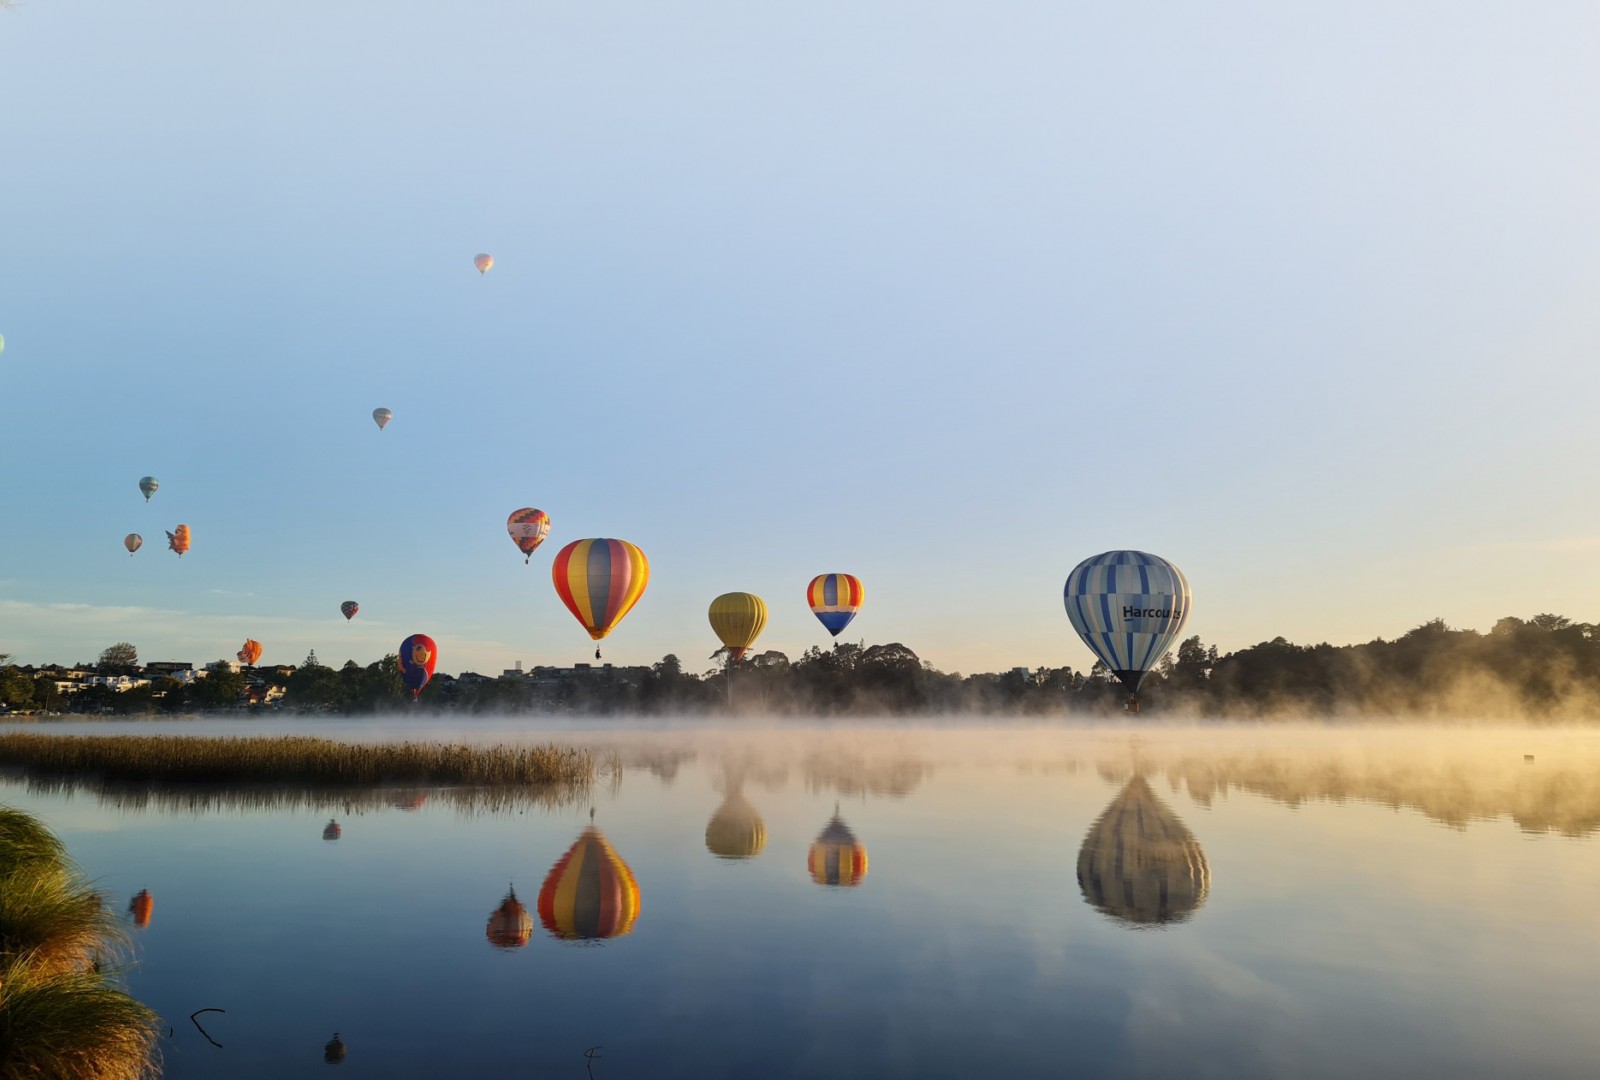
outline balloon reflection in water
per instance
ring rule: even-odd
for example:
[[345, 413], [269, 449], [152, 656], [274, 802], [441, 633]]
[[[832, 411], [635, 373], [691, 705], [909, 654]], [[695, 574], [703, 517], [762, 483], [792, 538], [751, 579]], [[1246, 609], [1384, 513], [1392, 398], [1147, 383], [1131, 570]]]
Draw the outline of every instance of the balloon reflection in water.
[[868, 859], [866, 850], [839, 816], [836, 810], [832, 819], [811, 846], [808, 855], [808, 868], [814, 883], [826, 885], [857, 886], [868, 872]]
[[612, 848], [600, 831], [591, 825], [551, 869], [539, 893], [537, 907], [541, 923], [551, 934], [563, 939], [604, 939], [628, 934], [632, 929], [640, 907], [639, 890], [631, 870]]
[[321, 837], [326, 841], [333, 841], [339, 839], [342, 834], [342, 829], [336, 820], [331, 819], [324, 829]]
[[705, 845], [711, 854], [724, 859], [741, 859], [754, 857], [764, 849], [766, 838], [765, 826], [758, 812], [744, 797], [737, 784], [731, 784], [724, 800], [711, 817], [705, 830]]
[[486, 929], [486, 938], [493, 945], [503, 950], [524, 947], [531, 937], [533, 921], [525, 906], [518, 899], [513, 888], [509, 889], [508, 893], [496, 910], [490, 914]]
[[142, 889], [132, 897], [129, 906], [129, 911], [132, 915], [135, 926], [142, 928], [148, 926], [153, 912], [153, 898], [147, 890]]
[[325, 1045], [323, 1061], [328, 1064], [337, 1064], [344, 1060], [346, 1053], [346, 1045], [340, 1037], [339, 1033], [336, 1032], [331, 1040]]
[[1092, 826], [1083, 841], [1077, 864], [1077, 878], [1086, 901], [1102, 912], [1128, 924], [1155, 926], [1186, 920], [1205, 900], [1210, 884], [1209, 866], [1198, 842], [1172, 810], [1159, 800], [1142, 776], [1134, 776]]

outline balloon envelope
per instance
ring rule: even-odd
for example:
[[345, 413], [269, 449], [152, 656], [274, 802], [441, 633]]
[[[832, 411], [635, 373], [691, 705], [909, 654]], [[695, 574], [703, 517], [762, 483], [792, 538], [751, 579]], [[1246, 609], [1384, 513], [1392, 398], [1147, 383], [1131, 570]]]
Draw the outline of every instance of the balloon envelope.
[[330, 820], [323, 830], [322, 837], [325, 841], [331, 841], [339, 839], [342, 834], [342, 827], [338, 824], [336, 820]]
[[1109, 551], [1082, 561], [1069, 575], [1063, 592], [1068, 619], [1097, 658], [1132, 692], [1136, 694], [1142, 681], [1180, 635], [1189, 613], [1191, 597], [1187, 580], [1176, 566], [1160, 557], [1133, 550]]
[[534, 508], [521, 508], [511, 513], [507, 520], [507, 530], [514, 543], [525, 555], [525, 563], [530, 559], [532, 554], [548, 535], [550, 528], [550, 519], [544, 511]]
[[150, 921], [153, 913], [153, 898], [147, 890], [141, 889], [130, 901], [129, 910], [137, 927], [147, 927]]
[[260, 642], [253, 639], [247, 639], [236, 655], [242, 663], [253, 666], [259, 659], [262, 653], [262, 646]]
[[841, 573], [832, 573], [815, 576], [808, 587], [807, 599], [813, 613], [829, 632], [836, 637], [856, 615], [864, 600], [864, 589], [859, 579], [852, 575]]
[[359, 610], [359, 604], [352, 600], [348, 600], [341, 603], [340, 608], [341, 612], [347, 620], [353, 619]]
[[486, 938], [494, 946], [504, 949], [520, 948], [526, 945], [531, 937], [533, 922], [531, 915], [517, 897], [513, 887], [496, 910], [490, 914], [486, 928]]
[[373, 410], [372, 417], [381, 431], [392, 418], [393, 414], [390, 409], [384, 407], [380, 407]]
[[867, 873], [868, 863], [866, 851], [840, 817], [836, 814], [811, 846], [808, 855], [808, 869], [814, 882], [818, 884], [840, 886], [858, 886]]
[[752, 858], [764, 849], [766, 839], [765, 826], [759, 814], [738, 790], [728, 793], [724, 801], [716, 810], [707, 825], [705, 833], [705, 844], [708, 851], [719, 858], [730, 859]]
[[403, 683], [416, 698], [432, 676], [437, 661], [437, 646], [431, 637], [421, 634], [413, 634], [404, 639], [399, 648], [399, 661]]
[[153, 494], [159, 489], [159, 482], [153, 476], [145, 476], [140, 479], [139, 484], [139, 488], [148, 503]]
[[1089, 830], [1080, 849], [1077, 862], [1077, 879], [1085, 900], [1102, 912], [1128, 924], [1157, 925], [1183, 921], [1204, 903], [1211, 883], [1208, 862], [1197, 840], [1172, 810], [1162, 803], [1142, 776], [1134, 776]]
[[486, 253], [480, 253], [475, 256], [473, 261], [475, 266], [481, 274], [486, 274], [488, 270], [492, 267], [494, 261], [492, 256]]
[[734, 660], [740, 659], [761, 633], [767, 620], [767, 607], [761, 598], [749, 593], [735, 592], [720, 595], [711, 602], [708, 613], [711, 626]]
[[639, 889], [630, 868], [617, 854], [597, 828], [589, 826], [549, 872], [540, 891], [537, 902], [540, 921], [551, 934], [564, 939], [604, 939], [629, 934], [639, 911]]
[[127, 551], [131, 554], [137, 551], [142, 545], [142, 537], [136, 533], [130, 533], [125, 538], [123, 542]]
[[648, 563], [642, 551], [630, 542], [614, 539], [592, 538], [571, 542], [559, 551], [552, 565], [553, 584], [562, 601], [595, 640], [605, 638], [640, 599], [648, 581]]
[[191, 540], [190, 528], [185, 524], [179, 524], [174, 531], [166, 532], [169, 544], [169, 549], [177, 553], [180, 557], [190, 548]]

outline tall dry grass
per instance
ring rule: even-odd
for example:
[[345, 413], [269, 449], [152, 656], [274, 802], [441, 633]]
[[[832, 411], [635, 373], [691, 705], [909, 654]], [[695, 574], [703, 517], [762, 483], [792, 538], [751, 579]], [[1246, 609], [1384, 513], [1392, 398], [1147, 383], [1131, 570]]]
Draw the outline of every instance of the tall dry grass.
[[126, 929], [68, 859], [62, 844], [35, 819], [12, 808], [0, 807], [0, 1080], [31, 1078], [102, 1080], [137, 1080], [155, 1075], [156, 1015], [112, 983], [106, 966], [127, 947]]
[[478, 747], [443, 743], [353, 744], [306, 736], [211, 738], [176, 736], [63, 736], [17, 733], [0, 735], [0, 764], [47, 772], [97, 775], [108, 778], [151, 781], [288, 783], [334, 785], [411, 784], [515, 785], [592, 783], [598, 773], [593, 755], [587, 750], [546, 745]]

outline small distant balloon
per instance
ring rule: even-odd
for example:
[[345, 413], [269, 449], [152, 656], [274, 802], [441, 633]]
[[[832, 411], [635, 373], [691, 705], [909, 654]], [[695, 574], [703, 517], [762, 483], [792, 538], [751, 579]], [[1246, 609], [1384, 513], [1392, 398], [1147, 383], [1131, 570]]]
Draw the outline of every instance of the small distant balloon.
[[240, 650], [236, 654], [238, 659], [243, 663], [253, 667], [262, 655], [263, 647], [259, 641], [247, 638]]
[[431, 637], [421, 634], [413, 634], [404, 639], [399, 648], [399, 662], [404, 686], [412, 692], [414, 700], [419, 697], [422, 690], [434, 673], [438, 652], [436, 644]]
[[189, 526], [185, 524], [179, 524], [174, 531], [166, 532], [169, 544], [169, 549], [177, 553], [180, 557], [191, 548], [191, 535]]
[[5, 344], [3, 335], [0, 335], [0, 353], [3, 353]]
[[322, 838], [326, 841], [334, 841], [339, 839], [342, 835], [342, 829], [335, 819], [330, 819], [330, 821], [325, 827], [322, 834]]
[[493, 257], [489, 254], [485, 253], [479, 253], [473, 258], [474, 265], [481, 274], [486, 274], [493, 265], [494, 261]]
[[507, 530], [514, 543], [525, 555], [525, 564], [531, 560], [531, 555], [546, 538], [550, 530], [550, 519], [544, 511], [533, 508], [522, 508], [511, 513], [507, 520]]
[[124, 539], [123, 543], [130, 556], [142, 546], [142, 537], [136, 533], [130, 533]]
[[341, 612], [347, 620], [352, 620], [359, 610], [359, 605], [356, 601], [348, 600], [341, 603], [340, 608]]
[[388, 408], [384, 407], [380, 407], [373, 410], [372, 417], [381, 431], [393, 417], [393, 412]]
[[341, 1038], [339, 1033], [335, 1032], [332, 1039], [324, 1047], [324, 1063], [329, 1064], [337, 1064], [343, 1062], [346, 1056], [347, 1047]]
[[159, 482], [152, 476], [146, 476], [141, 478], [138, 485], [146, 500], [148, 502], [153, 494], [159, 489]]

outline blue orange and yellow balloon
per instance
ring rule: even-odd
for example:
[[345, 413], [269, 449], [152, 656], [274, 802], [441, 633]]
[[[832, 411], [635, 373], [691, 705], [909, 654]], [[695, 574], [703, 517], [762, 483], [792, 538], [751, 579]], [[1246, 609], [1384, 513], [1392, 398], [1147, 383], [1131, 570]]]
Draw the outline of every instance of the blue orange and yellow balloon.
[[546, 538], [550, 530], [550, 518], [544, 511], [534, 508], [521, 508], [511, 513], [507, 520], [507, 531], [514, 543], [525, 556], [525, 564], [531, 559], [531, 555]]
[[393, 416], [392, 411], [388, 408], [384, 407], [380, 407], [373, 410], [372, 416], [380, 431], [384, 429]]
[[438, 651], [433, 638], [423, 634], [412, 634], [401, 642], [398, 657], [403, 684], [416, 699], [432, 676], [436, 666]]
[[142, 537], [136, 533], [131, 533], [125, 536], [123, 543], [130, 556], [142, 546]]
[[553, 584], [561, 600], [596, 641], [606, 637], [642, 596], [649, 578], [648, 560], [640, 549], [627, 541], [603, 538], [591, 538], [571, 542], [558, 552], [552, 566]]
[[159, 486], [157, 479], [152, 476], [146, 476], [141, 478], [138, 485], [146, 500], [148, 502], [153, 494], [158, 490]]
[[492, 255], [485, 253], [480, 253], [475, 256], [473, 261], [476, 268], [481, 274], [485, 274], [492, 266], [494, 262]]
[[166, 532], [170, 549], [178, 554], [180, 558], [191, 548], [191, 533], [188, 524], [180, 524], [172, 531]]
[[1180, 635], [1189, 614], [1191, 595], [1186, 578], [1176, 566], [1160, 557], [1133, 550], [1115, 550], [1083, 560], [1069, 575], [1064, 588], [1064, 603], [1069, 620], [1093, 653], [1125, 686], [1135, 707], [1141, 683]]
[[349, 622], [359, 612], [359, 605], [356, 601], [348, 600], [341, 603], [340, 607], [340, 611]]
[[834, 816], [810, 847], [808, 855], [808, 871], [816, 884], [842, 886], [858, 886], [867, 873], [868, 861], [866, 850], [835, 811]]
[[756, 595], [743, 592], [721, 594], [711, 602], [708, 615], [712, 628], [729, 652], [732, 661], [740, 660], [764, 629], [768, 614], [764, 601]]
[[864, 589], [859, 579], [852, 575], [843, 573], [820, 574], [812, 580], [807, 590], [807, 600], [814, 615], [835, 638], [853, 619], [864, 601]]
[[632, 871], [613, 849], [598, 828], [589, 826], [549, 872], [539, 893], [537, 907], [541, 923], [552, 934], [561, 939], [605, 939], [628, 934], [632, 929], [640, 908], [639, 890]]

